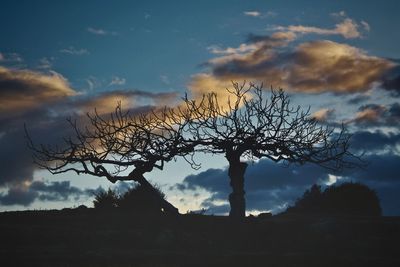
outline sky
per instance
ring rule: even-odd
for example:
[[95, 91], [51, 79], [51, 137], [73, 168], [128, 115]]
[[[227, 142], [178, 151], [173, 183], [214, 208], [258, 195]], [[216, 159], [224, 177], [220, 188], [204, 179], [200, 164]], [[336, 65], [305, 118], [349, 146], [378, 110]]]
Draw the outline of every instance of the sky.
[[[0, 31], [0, 211], [30, 209], [47, 209], [91, 205], [94, 190], [111, 187], [122, 191], [132, 185], [128, 183], [111, 184], [106, 179], [71, 173], [52, 175], [33, 164], [31, 153], [27, 147], [23, 129], [25, 124], [38, 143], [61, 144], [61, 138], [71, 133], [66, 122], [67, 117], [81, 118], [96, 108], [103, 114], [112, 112], [119, 100], [127, 108], [134, 110], [146, 106], [175, 106], [186, 93], [195, 98], [212, 91], [222, 92], [234, 81], [248, 81], [284, 89], [290, 96], [293, 104], [311, 108], [311, 113], [321, 124], [335, 126], [343, 122], [352, 134], [351, 147], [355, 153], [362, 153], [369, 165], [364, 169], [349, 169], [337, 174], [311, 164], [287, 167], [265, 160], [254, 162], [247, 169], [245, 186], [248, 212], [254, 214], [264, 211], [280, 212], [293, 203], [308, 188], [315, 183], [325, 186], [348, 181], [364, 183], [377, 192], [385, 215], [400, 215], [400, 92], [400, 39], [398, 11], [400, 7], [399, 1], [120, 1], [5, 1], [1, 1]], [[204, 209], [211, 214], [224, 214], [229, 211], [227, 199], [230, 191], [225, 158], [221, 155], [199, 155], [196, 160], [202, 164], [201, 170], [193, 170], [181, 159], [168, 163], [163, 171], [153, 171], [145, 176], [154, 183], [158, 183], [169, 199], [182, 212]]]

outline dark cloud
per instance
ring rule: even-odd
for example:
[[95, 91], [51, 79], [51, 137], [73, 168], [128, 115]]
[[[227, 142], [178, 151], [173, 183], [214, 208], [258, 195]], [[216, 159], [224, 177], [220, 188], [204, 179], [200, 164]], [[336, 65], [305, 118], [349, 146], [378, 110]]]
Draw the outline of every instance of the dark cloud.
[[359, 103], [365, 102], [371, 98], [369, 95], [363, 94], [358, 94], [348, 100], [347, 103], [356, 105], [357, 104], [361, 104]]
[[66, 201], [71, 198], [77, 200], [83, 197], [88, 197], [93, 195], [92, 190], [87, 189], [83, 190], [71, 185], [69, 181], [58, 181], [47, 183], [40, 181], [35, 181], [31, 183], [27, 182], [21, 183], [13, 186], [8, 189], [7, 193], [0, 193], [0, 204], [5, 206], [10, 205], [19, 205], [28, 206], [37, 200], [44, 201]]
[[23, 188], [19, 187], [12, 187], [10, 188], [9, 188], [6, 194], [0, 194], [0, 204], [5, 206], [10, 205], [19, 205], [28, 206], [38, 197], [38, 193], [33, 191], [27, 190]]
[[398, 125], [400, 122], [400, 105], [399, 103], [395, 103], [391, 105], [388, 110], [388, 115], [387, 122], [392, 125]]
[[37, 192], [42, 194], [38, 197], [42, 200], [67, 200], [71, 196], [79, 196], [83, 194], [87, 195], [87, 192], [80, 189], [76, 187], [70, 185], [70, 181], [64, 181], [60, 182], [58, 181], [52, 182], [48, 184], [42, 181], [34, 181], [29, 187], [29, 189]]
[[33, 172], [35, 168], [32, 163], [32, 158], [26, 144], [22, 131], [14, 131], [4, 134], [0, 139], [0, 186], [4, 186], [4, 184], [24, 181], [32, 179]]
[[[387, 73], [386, 74], [383, 79], [382, 87], [386, 89], [391, 92], [394, 96], [400, 96], [400, 67], [398, 66], [397, 66]], [[399, 60], [395, 60], [397, 61], [398, 64], [399, 62]]]
[[397, 150], [396, 146], [400, 144], [400, 134], [396, 134], [392, 132], [386, 133], [378, 130], [374, 132], [364, 131], [360, 131], [353, 134], [350, 141], [351, 145], [351, 149], [357, 152], [362, 152], [360, 151], [366, 152], [370, 154], [372, 153], [376, 153], [387, 150], [393, 151]]
[[353, 178], [359, 181], [369, 182], [371, 184], [391, 185], [396, 183], [400, 183], [400, 164], [399, 166], [400, 159], [400, 155], [389, 153], [388, 154], [378, 155], [369, 155], [364, 157], [368, 163], [368, 167], [357, 169], [351, 169], [344, 171], [342, 175]]

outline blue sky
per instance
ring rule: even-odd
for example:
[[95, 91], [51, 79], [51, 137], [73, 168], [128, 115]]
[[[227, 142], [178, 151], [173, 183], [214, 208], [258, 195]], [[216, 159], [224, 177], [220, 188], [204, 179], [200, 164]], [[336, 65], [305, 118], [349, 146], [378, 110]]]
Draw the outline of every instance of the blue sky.
[[[105, 111], [123, 97], [133, 109], [142, 103], [156, 105], [160, 103], [173, 105], [186, 92], [193, 95], [220, 89], [231, 80], [250, 80], [283, 87], [292, 97], [294, 103], [311, 107], [322, 123], [344, 122], [358, 139], [354, 141], [359, 150], [368, 150], [367, 157], [382, 163], [387, 158], [395, 162], [399, 160], [399, 78], [400, 40], [398, 11], [400, 4], [396, 1], [120, 1], [2, 1], [0, 15], [0, 106], [0, 158], [3, 162], [0, 166], [0, 210], [35, 208], [56, 208], [90, 203], [91, 198], [86, 189], [111, 186], [106, 180], [69, 174], [52, 176], [32, 165], [29, 152], [24, 145], [22, 128], [24, 122], [38, 133], [40, 140], [54, 140], [65, 132], [61, 122], [67, 116], [81, 114], [103, 103]], [[216, 156], [210, 161], [208, 156], [198, 155], [203, 168], [196, 172], [180, 161], [169, 164], [163, 172], [153, 172], [147, 176], [163, 186], [169, 199], [184, 212], [188, 209], [210, 208], [210, 212], [226, 211], [224, 197], [229, 190], [228, 183], [222, 188], [214, 185], [224, 180], [223, 169], [227, 165], [223, 156]], [[305, 183], [289, 185], [274, 179], [275, 184], [262, 184], [253, 195], [248, 191], [250, 206], [254, 210], [277, 210], [289, 204], [314, 182], [331, 183], [333, 179], [363, 181], [363, 177], [358, 170], [337, 176], [316, 169], [306, 170], [316, 175]], [[396, 164], [391, 164], [384, 177], [368, 177], [364, 181], [379, 192], [386, 214], [400, 214], [398, 198], [394, 197], [400, 190], [399, 181], [393, 178], [399, 171]], [[267, 161], [253, 165], [253, 176], [268, 179], [256, 174], [271, 165]], [[204, 172], [216, 178], [207, 184], [203, 182]], [[160, 92], [177, 96], [174, 101], [161, 97]], [[152, 96], [142, 97], [136, 92], [151, 92]], [[260, 57], [253, 56], [257, 51], [262, 52]], [[336, 59], [344, 59], [338, 65]]]

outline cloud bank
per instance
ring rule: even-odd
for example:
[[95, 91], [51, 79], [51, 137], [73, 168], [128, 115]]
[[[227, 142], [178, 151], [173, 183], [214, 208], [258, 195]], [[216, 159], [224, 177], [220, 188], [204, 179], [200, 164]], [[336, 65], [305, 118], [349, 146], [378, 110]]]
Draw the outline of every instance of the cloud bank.
[[315, 93], [332, 92], [338, 94], [345, 94], [361, 92], [365, 92], [375, 87], [379, 87], [396, 93], [400, 88], [399, 84], [400, 70], [397, 62], [384, 58], [376, 57], [361, 49], [348, 44], [327, 40], [314, 40], [300, 43], [301, 36], [312, 33], [318, 36], [341, 35], [346, 39], [363, 37], [361, 30], [369, 31], [369, 24], [364, 21], [357, 23], [342, 12], [337, 14], [341, 22], [335, 25], [334, 29], [328, 29], [301, 25], [279, 26], [272, 28], [275, 32], [270, 35], [249, 35], [248, 40], [237, 47], [222, 48], [218, 46], [209, 46], [209, 51], [217, 56], [205, 62], [204, 66], [208, 67], [208, 71], [194, 75], [189, 86], [195, 96], [212, 90], [219, 92], [230, 84], [231, 80], [239, 81], [243, 80], [259, 82], [292, 91], [304, 93]]

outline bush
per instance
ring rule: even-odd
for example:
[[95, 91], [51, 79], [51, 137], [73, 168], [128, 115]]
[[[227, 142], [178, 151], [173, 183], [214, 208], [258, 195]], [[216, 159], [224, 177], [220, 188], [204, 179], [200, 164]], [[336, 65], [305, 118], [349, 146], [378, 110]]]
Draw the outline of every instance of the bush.
[[160, 187], [154, 186], [153, 188], [144, 186], [139, 184], [139, 185], [130, 189], [123, 195], [119, 198], [118, 202], [118, 206], [122, 209], [127, 209], [142, 213], [158, 213], [162, 212], [162, 207], [161, 200], [165, 199], [165, 194], [158, 188]]
[[95, 197], [95, 198], [93, 202], [95, 208], [98, 209], [103, 209], [107, 210], [115, 208], [118, 206], [118, 198], [119, 198], [115, 191], [109, 188], [108, 191], [106, 191], [102, 190], [96, 193], [94, 193]]
[[164, 194], [156, 185], [152, 188], [143, 186], [139, 184], [121, 195], [117, 194], [115, 191], [110, 188], [106, 191], [101, 191], [95, 194], [95, 198], [93, 202], [96, 209], [108, 210], [118, 208], [140, 213], [158, 213], [162, 212], [162, 205], [161, 201], [166, 198]]
[[380, 216], [382, 212], [381, 211], [380, 203], [375, 191], [364, 185], [359, 183], [344, 183], [340, 185], [328, 187], [325, 191], [321, 191], [321, 187], [317, 185], [313, 185], [310, 189], [305, 192], [301, 198], [297, 200], [294, 206], [287, 209], [286, 213], [308, 213], [332, 215], [346, 215], [369, 216]]

